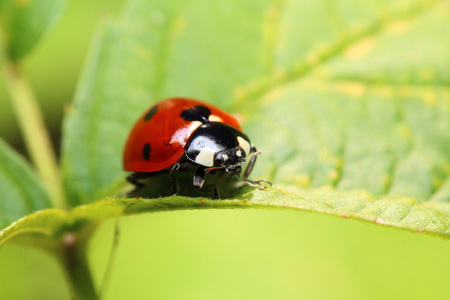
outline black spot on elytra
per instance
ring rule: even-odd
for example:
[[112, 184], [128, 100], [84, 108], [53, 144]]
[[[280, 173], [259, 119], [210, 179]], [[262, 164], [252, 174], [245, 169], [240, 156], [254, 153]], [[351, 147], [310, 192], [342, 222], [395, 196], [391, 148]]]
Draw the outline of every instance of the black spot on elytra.
[[143, 148], [142, 154], [144, 159], [144, 160], [148, 160], [150, 157], [151, 148], [149, 143], [146, 143]]
[[192, 108], [184, 110], [181, 114], [181, 116], [184, 120], [191, 121], [199, 121], [203, 123], [203, 124], [209, 122], [208, 118], [211, 114], [210, 110], [205, 106], [195, 106]]
[[152, 107], [146, 115], [145, 114], [144, 121], [149, 121], [154, 115], [158, 109], [158, 106], [153, 106], [155, 107]]

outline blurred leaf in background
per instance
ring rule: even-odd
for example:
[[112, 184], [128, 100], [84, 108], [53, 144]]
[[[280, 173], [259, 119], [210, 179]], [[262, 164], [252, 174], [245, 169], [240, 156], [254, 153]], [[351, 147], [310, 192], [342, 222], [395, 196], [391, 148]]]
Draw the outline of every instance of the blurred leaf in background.
[[7, 55], [14, 61], [21, 59], [29, 52], [61, 15], [66, 5], [67, 0], [48, 0], [30, 1], [4, 0], [0, 2], [0, 25], [3, 31], [3, 37], [8, 47]]
[[40, 181], [27, 162], [0, 140], [0, 191], [2, 191], [0, 205], [0, 228], [4, 228], [21, 218], [38, 210], [51, 207], [50, 200]]
[[[56, 150], [59, 152], [60, 142], [61, 124], [64, 106], [71, 102], [92, 37], [95, 28], [99, 22], [110, 14], [118, 12], [124, 0], [94, 1], [78, 0], [68, 2], [63, 16], [43, 42], [38, 44], [26, 59], [23, 68], [28, 75], [44, 113], [46, 122], [49, 127]], [[2, 114], [0, 121], [0, 136], [26, 156], [23, 143], [19, 133], [14, 115], [11, 110], [3, 80], [0, 80], [0, 110]], [[1, 1], [2, 5], [10, 7], [9, 1]], [[51, 7], [62, 1], [44, 1], [48, 2], [54, 2]], [[55, 75], [59, 79], [55, 85]], [[28, 2], [26, 1], [11, 1], [15, 2]], [[27, 1], [31, 2], [41, 2], [39, 1]]]

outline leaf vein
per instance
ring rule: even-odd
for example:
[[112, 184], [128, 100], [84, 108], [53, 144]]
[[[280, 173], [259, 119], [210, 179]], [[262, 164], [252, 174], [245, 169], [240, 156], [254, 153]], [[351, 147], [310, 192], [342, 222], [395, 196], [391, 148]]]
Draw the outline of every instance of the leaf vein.
[[241, 95], [235, 98], [232, 107], [237, 108], [253, 103], [248, 99], [259, 100], [265, 95], [275, 88], [305, 77], [324, 64], [338, 56], [346, 49], [358, 43], [365, 38], [371, 35], [380, 35], [387, 26], [402, 19], [409, 19], [418, 17], [427, 12], [440, 1], [431, 1], [429, 2], [421, 2], [417, 3], [398, 11], [390, 13], [386, 16], [375, 21], [361, 29], [350, 32], [345, 36], [336, 41], [320, 53], [314, 56], [314, 59], [304, 59], [298, 63], [291, 69], [282, 74], [273, 74], [263, 80], [257, 85], [248, 90], [244, 91]]
[[271, 5], [268, 10], [268, 15], [265, 30], [267, 42], [266, 51], [266, 68], [268, 76], [274, 72], [276, 63], [276, 55], [280, 40], [279, 40], [281, 29], [281, 23], [283, 19], [283, 15], [287, 5], [287, 0], [273, 0]]

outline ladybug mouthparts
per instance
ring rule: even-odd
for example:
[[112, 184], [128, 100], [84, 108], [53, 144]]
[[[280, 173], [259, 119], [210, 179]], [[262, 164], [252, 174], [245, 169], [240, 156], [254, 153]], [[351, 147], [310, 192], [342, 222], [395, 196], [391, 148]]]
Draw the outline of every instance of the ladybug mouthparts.
[[238, 165], [228, 167], [230, 168], [225, 168], [225, 171], [231, 176], [229, 177], [236, 175], [240, 175], [240, 174], [242, 170], [242, 168], [240, 164]]
[[246, 156], [245, 152], [240, 146], [228, 149], [216, 153], [214, 161], [214, 165], [215, 167], [223, 169], [231, 176], [240, 174], [242, 170], [241, 164], [246, 161]]

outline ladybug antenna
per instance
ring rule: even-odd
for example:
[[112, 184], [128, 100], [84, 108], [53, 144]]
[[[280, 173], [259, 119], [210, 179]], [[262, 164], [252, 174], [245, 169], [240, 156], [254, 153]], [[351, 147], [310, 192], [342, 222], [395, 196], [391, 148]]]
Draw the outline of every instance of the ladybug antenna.
[[209, 167], [211, 168], [207, 168], [204, 170], [208, 173], [214, 170], [216, 170], [225, 169], [222, 167]]
[[245, 161], [247, 161], [253, 157], [262, 153], [259, 149], [258, 151], [252, 153], [247, 157], [246, 157]]

